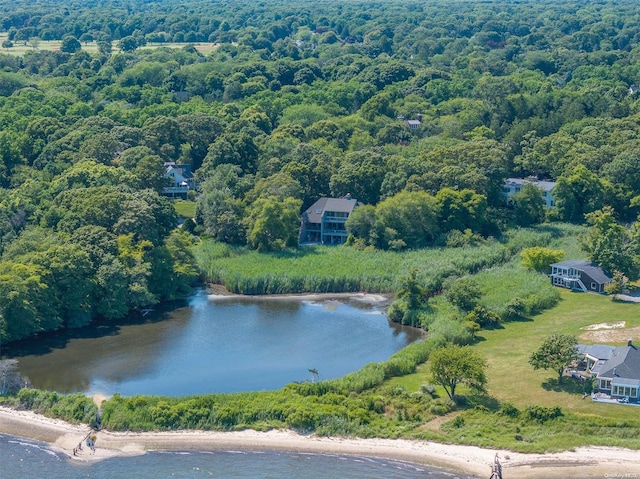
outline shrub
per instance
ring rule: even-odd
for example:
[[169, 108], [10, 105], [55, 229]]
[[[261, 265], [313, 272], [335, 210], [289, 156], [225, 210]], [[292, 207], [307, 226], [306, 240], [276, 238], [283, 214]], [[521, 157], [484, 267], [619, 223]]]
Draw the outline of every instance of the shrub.
[[456, 428], [460, 428], [464, 426], [465, 425], [465, 421], [463, 417], [461, 416], [456, 416], [451, 422], [451, 426], [455, 427]]
[[436, 388], [433, 384], [427, 383], [426, 384], [422, 384], [420, 387], [420, 391], [424, 394], [428, 394], [432, 396], [435, 394]]
[[497, 413], [503, 416], [514, 418], [519, 416], [520, 412], [513, 404], [506, 402], [505, 402], [500, 405], [500, 407]]
[[443, 401], [440, 400], [433, 403], [429, 408], [429, 412], [436, 415], [445, 415], [452, 411], [455, 407], [455, 405], [451, 400]]
[[302, 407], [287, 416], [286, 423], [293, 430], [305, 432], [314, 430], [316, 426], [316, 413], [314, 409]]
[[387, 317], [393, 322], [397, 323], [401, 323], [403, 319], [404, 315], [406, 311], [406, 304], [401, 301], [394, 301], [388, 309], [387, 312]]
[[560, 406], [549, 407], [539, 406], [528, 406], [525, 412], [528, 420], [543, 423], [550, 420], [563, 416]]

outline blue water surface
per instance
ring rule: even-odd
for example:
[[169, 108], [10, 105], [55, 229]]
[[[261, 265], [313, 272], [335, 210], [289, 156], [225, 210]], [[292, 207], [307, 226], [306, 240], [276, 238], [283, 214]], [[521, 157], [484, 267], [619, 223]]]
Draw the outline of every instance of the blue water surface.
[[0, 435], [0, 479], [32, 479], [36, 478], [57, 479], [153, 479], [172, 478], [195, 479], [203, 478], [224, 479], [423, 479], [468, 479], [472, 477], [434, 468], [415, 465], [410, 463], [354, 456], [326, 455], [277, 452], [249, 452], [227, 451], [205, 452], [152, 452], [139, 456], [114, 458], [90, 464], [76, 462], [61, 453], [53, 451], [43, 443], [7, 435]]

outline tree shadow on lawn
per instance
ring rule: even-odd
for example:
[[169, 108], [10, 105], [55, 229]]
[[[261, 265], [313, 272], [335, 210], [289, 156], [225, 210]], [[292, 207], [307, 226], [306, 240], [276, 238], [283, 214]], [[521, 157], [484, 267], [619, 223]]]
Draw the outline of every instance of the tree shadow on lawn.
[[472, 408], [477, 406], [481, 406], [486, 408], [494, 412], [499, 410], [501, 404], [499, 400], [492, 396], [485, 394], [468, 394], [466, 397], [466, 408]]
[[569, 377], [564, 377], [561, 385], [558, 382], [558, 378], [551, 378], [543, 382], [542, 385], [543, 389], [548, 391], [561, 392], [577, 395], [583, 395], [588, 389], [588, 380], [581, 380]]
[[537, 314], [532, 314], [531, 317], [518, 315], [502, 321], [504, 323], [515, 323], [528, 322], [532, 322], [535, 320], [532, 318], [540, 313], [535, 313]]

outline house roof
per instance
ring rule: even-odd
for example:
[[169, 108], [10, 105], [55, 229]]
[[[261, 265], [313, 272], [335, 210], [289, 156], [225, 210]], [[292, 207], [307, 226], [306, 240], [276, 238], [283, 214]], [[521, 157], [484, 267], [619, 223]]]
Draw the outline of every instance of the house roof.
[[591, 345], [587, 345], [577, 344], [578, 354], [587, 355], [593, 358], [600, 360], [607, 360], [611, 358], [613, 354], [617, 347], [612, 346], [595, 344]]
[[417, 120], [406, 120], [406, 124], [410, 126], [412, 125], [419, 126], [421, 125], [421, 121]]
[[569, 260], [552, 264], [551, 267], [572, 268], [582, 271], [595, 281], [601, 284], [605, 284], [611, 282], [611, 277], [604, 272], [604, 270], [595, 263], [587, 260]]
[[537, 187], [545, 191], [550, 191], [554, 189], [557, 183], [552, 181], [538, 180], [534, 178], [507, 178], [504, 183], [508, 186], [517, 186], [515, 185], [523, 186], [526, 184], [532, 184]]
[[169, 176], [173, 172], [181, 177], [180, 179], [188, 180], [193, 178], [193, 173], [192, 175], [191, 169], [189, 165], [184, 165], [168, 164], [165, 174], [165, 177]]
[[310, 223], [320, 223], [325, 212], [342, 212], [350, 214], [358, 203], [356, 199], [350, 197], [350, 195], [344, 198], [331, 198], [323, 197], [318, 200], [305, 211], [305, 215]]
[[598, 375], [601, 378], [610, 378], [617, 383], [622, 384], [619, 380], [631, 380], [635, 381], [640, 380], [640, 350], [634, 345], [629, 345], [616, 348], [610, 359], [604, 365]]

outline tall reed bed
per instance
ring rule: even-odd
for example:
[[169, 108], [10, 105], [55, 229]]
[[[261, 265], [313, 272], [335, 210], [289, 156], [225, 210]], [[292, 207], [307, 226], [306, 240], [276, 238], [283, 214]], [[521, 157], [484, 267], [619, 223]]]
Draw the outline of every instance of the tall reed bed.
[[552, 231], [543, 229], [520, 229], [509, 234], [504, 241], [490, 241], [480, 246], [457, 248], [433, 248], [399, 253], [386, 251], [363, 251], [345, 247], [326, 247], [320, 246], [267, 254], [205, 240], [196, 246], [194, 251], [203, 276], [206, 281], [224, 285], [230, 292], [253, 295], [312, 292], [355, 292], [390, 293], [395, 291], [397, 278], [413, 268], [418, 269], [420, 279], [429, 289], [438, 290], [446, 277], [474, 274], [487, 268], [506, 263], [524, 247], [549, 244], [554, 238], [565, 234], [560, 227]]
[[543, 274], [527, 270], [519, 264], [518, 259], [515, 259], [509, 263], [484, 270], [475, 276], [483, 293], [481, 301], [482, 306], [497, 313], [501, 317], [507, 319], [516, 315], [530, 315], [555, 306], [560, 299], [560, 294], [558, 288], [552, 286], [548, 277]]

